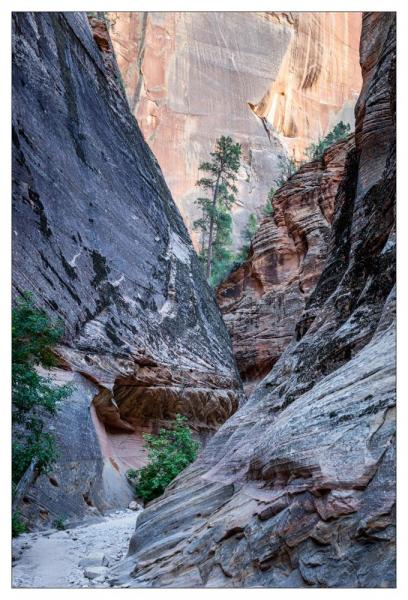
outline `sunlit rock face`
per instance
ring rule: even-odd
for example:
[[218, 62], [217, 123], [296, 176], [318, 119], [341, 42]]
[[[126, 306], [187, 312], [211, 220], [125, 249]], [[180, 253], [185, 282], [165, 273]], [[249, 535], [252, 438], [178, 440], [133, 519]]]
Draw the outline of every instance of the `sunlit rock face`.
[[217, 299], [233, 342], [233, 349], [247, 392], [270, 370], [293, 337], [296, 324], [320, 275], [326, 258], [336, 193], [345, 171], [346, 156], [354, 145], [354, 135], [347, 140], [340, 141], [328, 149], [320, 160], [306, 164], [279, 189], [273, 199], [273, 215], [264, 218], [252, 242], [247, 260], [227, 276], [217, 289]]
[[[95, 483], [94, 505], [103, 508], [100, 471], [102, 458], [126, 465], [126, 452], [120, 457], [110, 436], [113, 431], [139, 439], [129, 439], [139, 457], [140, 433], [145, 429], [154, 430], [181, 413], [187, 416], [194, 431], [204, 439], [210, 435], [237, 409], [242, 393], [229, 338], [213, 294], [205, 279], [185, 226], [156, 161], [128, 107], [120, 82], [105, 22], [79, 13], [14, 13], [13, 22], [13, 296], [32, 291], [37, 305], [62, 322], [66, 333], [58, 351], [61, 368], [74, 373], [78, 393], [71, 405], [77, 407], [65, 429], [63, 411], [56, 427], [63, 453], [77, 463], [76, 489], [60, 480], [56, 487], [46, 482], [40, 510], [48, 510], [46, 498], [53, 498], [47, 518], [52, 519], [52, 513], [65, 489], [75, 496], [65, 513], [80, 516], [91, 481]], [[91, 427], [94, 417], [106, 428], [107, 437]], [[77, 450], [79, 433], [87, 422], [88, 430]], [[78, 420], [78, 433], [72, 433]], [[102, 448], [97, 450], [96, 435]]]
[[305, 12], [286, 15], [293, 29], [290, 43], [277, 76], [263, 97], [252, 109], [261, 118], [265, 118], [284, 139], [290, 155], [299, 160], [303, 159], [305, 148], [313, 141], [323, 136], [340, 120], [354, 126], [354, 107], [361, 88], [361, 70], [358, 57], [361, 28], [361, 13], [338, 12], [312, 13]]
[[361, 86], [361, 73], [358, 56], [361, 21], [361, 13], [198, 13], [123, 12], [109, 14], [113, 44], [131, 108], [138, 121], [146, 140], [154, 152], [195, 244], [199, 239], [191, 226], [198, 213], [194, 203], [198, 193], [195, 183], [199, 176], [198, 165], [207, 159], [216, 139], [222, 135], [230, 135], [242, 144], [243, 157], [239, 180], [238, 202], [233, 209], [235, 246], [241, 245], [240, 235], [252, 211], [260, 216], [269, 191], [280, 171], [279, 156], [290, 154], [300, 159], [307, 144], [323, 135], [340, 119], [354, 125], [353, 109]]
[[336, 196], [326, 262], [320, 277], [297, 324], [295, 336], [273, 368], [242, 407], [221, 427], [197, 460], [175, 480], [161, 498], [151, 503], [139, 518], [127, 558], [113, 574], [113, 580], [133, 586], [282, 587], [395, 587], [395, 120], [396, 26], [394, 13], [370, 13], [363, 16], [361, 57], [364, 86], [356, 108], [356, 146], [348, 151], [343, 178]]

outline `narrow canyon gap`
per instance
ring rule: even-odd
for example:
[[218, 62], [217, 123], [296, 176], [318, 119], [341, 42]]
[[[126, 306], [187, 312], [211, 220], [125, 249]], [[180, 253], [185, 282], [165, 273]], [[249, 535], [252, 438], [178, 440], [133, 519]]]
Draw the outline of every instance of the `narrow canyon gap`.
[[53, 374], [57, 381], [72, 381], [76, 392], [64, 403], [54, 424], [61, 456], [50, 477], [42, 474], [25, 494], [20, 510], [31, 523], [49, 524], [62, 513], [68, 518], [81, 517], [106, 508], [127, 505], [132, 493], [123, 475], [128, 467], [139, 467], [144, 460], [142, 431], [156, 431], [179, 413], [186, 415], [191, 426], [204, 442], [237, 408], [243, 394], [229, 338], [213, 294], [205, 280], [185, 226], [169, 192], [158, 165], [131, 114], [122, 88], [106, 28], [100, 23], [93, 36], [85, 13], [14, 13], [13, 20], [13, 290], [15, 297], [27, 290], [33, 292], [36, 303], [49, 314], [61, 318], [65, 328], [65, 337], [58, 350], [60, 369]]
[[[114, 53], [124, 74], [120, 45], [126, 37], [126, 15], [109, 35], [105, 20], [78, 13], [17, 13], [13, 15], [13, 296], [32, 290], [38, 306], [65, 323], [65, 335], [58, 349], [58, 367], [52, 375], [57, 382], [73, 382], [75, 390], [52, 423], [62, 455], [51, 474], [39, 476], [28, 488], [19, 508], [31, 526], [49, 526], [62, 512], [72, 519], [83, 519], [127, 503], [132, 495], [123, 475], [126, 469], [144, 464], [141, 433], [158, 430], [179, 412], [185, 414], [204, 447], [198, 459], [141, 513], [125, 559], [109, 572], [109, 585], [135, 587], [395, 587], [395, 82], [396, 26], [394, 13], [363, 14], [359, 71], [355, 70], [360, 20], [341, 12], [330, 24], [321, 13], [304, 17], [284, 13], [250, 14], [249, 29], [265, 36], [277, 31], [279, 56], [272, 69], [263, 59], [257, 97], [236, 98], [254, 122], [240, 133], [248, 137], [247, 157], [259, 177], [258, 200], [273, 180], [275, 165], [264, 154], [269, 122], [289, 144], [306, 143], [314, 133], [304, 119], [309, 109], [319, 132], [335, 117], [349, 115], [363, 82], [355, 109], [355, 134], [331, 147], [320, 160], [305, 165], [274, 196], [273, 214], [263, 220], [245, 261], [218, 287], [217, 298], [206, 282], [180, 211], [188, 223], [182, 202], [176, 196], [177, 208], [150, 147], [159, 144], [160, 127], [173, 121], [168, 107], [177, 100], [170, 88], [170, 101], [162, 103], [162, 62], [178, 44], [207, 22], [203, 15], [175, 18], [162, 29], [164, 16], [134, 13], [140, 36], [129, 45], [127, 100]], [[315, 96], [314, 83], [328, 76], [321, 64], [337, 55], [343, 57], [334, 76], [346, 83], [324, 110]], [[183, 95], [175, 107], [182, 122], [166, 130], [193, 141], [191, 118]], [[219, 55], [223, 82], [247, 64], [229, 65], [225, 48]], [[180, 166], [186, 199], [193, 180]], [[279, 137], [273, 137], [273, 156], [284, 150]], [[348, 56], [343, 43], [346, 31], [353, 38]], [[190, 64], [178, 53], [172, 68]], [[148, 39], [162, 43], [147, 52]], [[304, 52], [311, 34], [315, 42]], [[249, 396], [244, 397], [241, 376]]]

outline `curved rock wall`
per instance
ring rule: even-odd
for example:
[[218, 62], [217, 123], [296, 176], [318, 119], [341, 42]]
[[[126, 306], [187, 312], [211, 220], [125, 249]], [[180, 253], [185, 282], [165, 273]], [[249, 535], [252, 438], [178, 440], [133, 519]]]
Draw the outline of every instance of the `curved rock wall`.
[[344, 175], [346, 158], [354, 144], [354, 135], [348, 140], [339, 142], [326, 151], [322, 159], [306, 164], [279, 189], [273, 200], [273, 215], [264, 218], [252, 242], [248, 259], [230, 274], [217, 290], [217, 299], [233, 343], [233, 349], [242, 378], [248, 392], [264, 376], [268, 373], [294, 335], [295, 326], [320, 275], [326, 257], [335, 197], [340, 183]]
[[149, 505], [140, 517], [130, 545], [129, 556], [116, 572], [113, 580], [135, 586], [395, 587], [395, 46], [395, 13], [364, 14], [361, 49], [364, 84], [356, 111], [356, 147], [348, 153], [344, 176], [337, 194], [326, 265], [297, 327], [297, 334], [267, 377], [263, 380], [246, 404], [222, 426], [197, 461], [175, 480], [163, 496]]
[[253, 211], [260, 216], [269, 190], [281, 170], [279, 157], [294, 151], [299, 158], [308, 144], [323, 134], [340, 119], [354, 123], [353, 108], [361, 86], [361, 76], [358, 58], [361, 13], [278, 13], [234, 12], [204, 13], [203, 12], [109, 13], [113, 44], [131, 108], [139, 123], [146, 140], [154, 152], [194, 242], [199, 241], [191, 226], [198, 213], [194, 203], [198, 193], [195, 183], [199, 176], [198, 165], [207, 159], [216, 139], [222, 135], [230, 135], [242, 144], [243, 157], [238, 186], [238, 203], [233, 207], [234, 243], [240, 247], [240, 235]]
[[354, 125], [354, 107], [361, 88], [361, 70], [358, 58], [358, 47], [361, 31], [361, 14], [341, 12], [290, 13], [290, 22], [294, 32], [277, 76], [263, 97], [252, 109], [262, 119], [266, 119], [285, 140], [288, 151], [297, 160], [304, 159], [304, 151], [308, 145], [324, 135], [340, 120]]
[[[155, 160], [127, 106], [104, 21], [92, 20], [94, 40], [86, 16], [76, 13], [13, 13], [13, 294], [32, 291], [39, 306], [63, 321], [66, 336], [58, 350], [61, 368], [78, 373], [93, 385], [96, 412], [107, 427], [124, 432], [158, 427], [179, 412], [186, 414], [197, 434], [207, 437], [237, 409], [242, 393], [228, 335], [212, 292], [206, 282], [187, 231]], [[89, 481], [78, 465], [77, 497]], [[63, 486], [55, 487], [46, 482], [48, 496], [62, 494]], [[70, 444], [71, 431], [61, 428], [62, 446]]]

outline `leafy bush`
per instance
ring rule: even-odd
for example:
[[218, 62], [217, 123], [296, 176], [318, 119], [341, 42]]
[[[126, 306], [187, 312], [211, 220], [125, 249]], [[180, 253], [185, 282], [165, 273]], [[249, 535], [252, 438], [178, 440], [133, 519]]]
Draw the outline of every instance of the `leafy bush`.
[[248, 258], [251, 243], [258, 229], [258, 223], [257, 218], [255, 213], [250, 213], [247, 224], [243, 231], [242, 235], [244, 242], [238, 253], [235, 255], [233, 264], [234, 268], [238, 267], [241, 264]]
[[296, 173], [300, 165], [295, 161], [295, 159], [285, 155], [279, 157], [279, 163], [280, 173], [278, 177], [276, 178], [274, 182], [278, 188], [282, 187], [290, 177]]
[[55, 415], [58, 402], [72, 394], [72, 387], [68, 385], [55, 387], [49, 378], [41, 376], [36, 370], [37, 366], [50, 367], [56, 365], [53, 349], [62, 336], [63, 331], [61, 325], [50, 320], [46, 314], [34, 307], [31, 294], [26, 293], [17, 302], [12, 312], [12, 409], [13, 431], [12, 458], [12, 482], [17, 484], [32, 461], [36, 461], [38, 473], [48, 471], [56, 457], [55, 442], [52, 434], [44, 432], [44, 414]]
[[306, 150], [306, 154], [310, 160], [316, 160], [321, 159], [326, 149], [336, 142], [347, 137], [350, 133], [350, 125], [341, 121], [335, 125], [335, 126], [323, 139], [319, 139], [316, 143], [312, 143]]
[[25, 524], [21, 518], [20, 513], [16, 512], [12, 515], [12, 537], [16, 537], [21, 534], [27, 532], [27, 528]]
[[272, 204], [274, 196], [275, 196], [276, 190], [273, 186], [269, 191], [267, 201], [265, 205], [263, 210], [263, 214], [266, 216], [271, 216], [273, 213], [273, 204]]
[[66, 528], [66, 516], [64, 515], [60, 515], [53, 521], [53, 525], [56, 529], [61, 530], [65, 530]]
[[161, 429], [159, 435], [143, 434], [148, 451], [149, 463], [138, 471], [138, 478], [135, 488], [136, 494], [147, 502], [161, 495], [172, 480], [196, 458], [199, 448], [199, 443], [192, 438], [191, 430], [185, 425], [186, 417], [177, 414], [175, 419], [171, 424], [172, 429]]
[[134, 469], [128, 469], [126, 472], [126, 477], [130, 480], [132, 480], [136, 479], [138, 475], [138, 471]]

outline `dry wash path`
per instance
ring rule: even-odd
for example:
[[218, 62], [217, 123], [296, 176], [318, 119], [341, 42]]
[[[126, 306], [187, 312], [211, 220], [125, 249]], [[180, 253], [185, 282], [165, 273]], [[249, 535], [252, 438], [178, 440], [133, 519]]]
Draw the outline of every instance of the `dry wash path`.
[[[108, 567], [113, 566], [126, 556], [130, 538], [134, 531], [138, 513], [131, 510], [121, 510], [109, 515], [97, 522], [86, 523], [64, 531], [52, 530], [24, 534], [13, 540], [13, 563], [12, 586], [22, 588], [49, 588], [108, 587], [105, 573]], [[91, 579], [84, 574], [94, 575], [95, 566], [85, 564], [99, 559], [102, 564], [95, 570], [101, 574]]]

